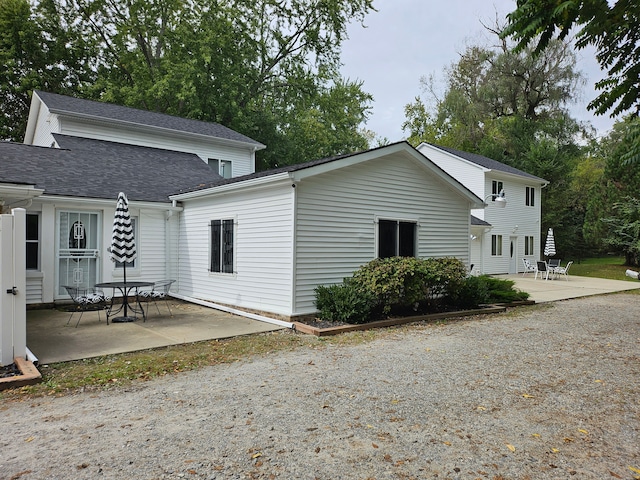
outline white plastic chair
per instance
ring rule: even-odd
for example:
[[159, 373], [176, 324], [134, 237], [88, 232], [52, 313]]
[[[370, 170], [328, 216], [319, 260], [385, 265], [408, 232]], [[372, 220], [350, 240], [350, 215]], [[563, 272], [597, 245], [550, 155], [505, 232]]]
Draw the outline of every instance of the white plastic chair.
[[533, 265], [532, 265], [529, 259], [523, 258], [522, 260], [524, 265], [524, 269], [523, 276], [524, 276], [528, 273], [535, 273], [537, 268]]
[[565, 267], [556, 267], [553, 272], [557, 275], [564, 275], [565, 279], [568, 281], [568, 273], [573, 261], [569, 261]]

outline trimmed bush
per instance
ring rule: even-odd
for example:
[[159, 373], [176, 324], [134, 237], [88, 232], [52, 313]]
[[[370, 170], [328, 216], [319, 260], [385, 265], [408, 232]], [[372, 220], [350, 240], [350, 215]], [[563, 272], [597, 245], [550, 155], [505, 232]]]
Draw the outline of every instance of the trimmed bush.
[[529, 294], [518, 290], [514, 288], [515, 282], [505, 279], [499, 279], [485, 275], [475, 277], [471, 276], [467, 277], [457, 289], [451, 292], [447, 302], [452, 306], [459, 308], [476, 308], [482, 304], [497, 303], [509, 303], [528, 299]]
[[460, 260], [453, 258], [437, 258], [419, 259], [412, 257], [392, 257], [383, 259], [375, 259], [362, 267], [353, 274], [353, 281], [364, 291], [370, 292], [375, 298], [382, 309], [383, 313], [388, 314], [393, 306], [416, 306], [421, 303], [429, 303], [459, 288], [466, 275], [466, 268]]
[[371, 313], [376, 303], [375, 299], [370, 293], [362, 291], [358, 286], [349, 279], [345, 279], [344, 283], [338, 285], [324, 286], [318, 286], [315, 290], [316, 299], [315, 303], [318, 310], [320, 318], [330, 321], [343, 322], [355, 324], [364, 323], [370, 320]]

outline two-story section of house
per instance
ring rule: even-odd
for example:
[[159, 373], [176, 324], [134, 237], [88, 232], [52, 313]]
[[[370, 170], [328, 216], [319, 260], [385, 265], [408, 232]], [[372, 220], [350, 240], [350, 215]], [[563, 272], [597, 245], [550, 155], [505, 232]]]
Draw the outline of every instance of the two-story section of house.
[[255, 173], [255, 152], [266, 146], [220, 124], [189, 119], [101, 102], [93, 101], [34, 90], [24, 141], [25, 144], [49, 147], [60, 147], [52, 135], [56, 133], [69, 136], [113, 142], [195, 154], [225, 178], [230, 178]]
[[[487, 204], [486, 208], [471, 210], [470, 261], [473, 273], [492, 274], [516, 273], [523, 271], [523, 257], [535, 261], [539, 259], [541, 246], [541, 190], [549, 183], [544, 179], [483, 156], [423, 142], [416, 149], [464, 185]], [[506, 208], [499, 208], [495, 201], [497, 197], [503, 190], [506, 201]]]

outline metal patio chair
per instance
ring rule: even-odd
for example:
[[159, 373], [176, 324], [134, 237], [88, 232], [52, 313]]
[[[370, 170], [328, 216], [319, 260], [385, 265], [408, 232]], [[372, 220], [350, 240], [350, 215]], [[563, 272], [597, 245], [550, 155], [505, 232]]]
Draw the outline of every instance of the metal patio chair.
[[529, 259], [523, 258], [522, 260], [524, 265], [524, 269], [523, 276], [524, 276], [528, 273], [535, 273], [536, 271], [536, 266], [532, 265]]
[[[140, 301], [153, 302], [156, 306], [159, 315], [161, 315], [157, 302], [160, 300], [164, 300], [170, 315], [173, 316], [169, 304], [169, 291], [175, 280], [162, 280], [154, 283], [153, 289], [151, 290], [140, 291], [138, 294]], [[144, 315], [145, 320], [146, 322], [146, 315]]]
[[560, 275], [564, 275], [565, 278], [568, 282], [568, 273], [573, 261], [569, 261], [565, 267], [560, 267], [560, 266], [555, 268], [554, 273], [559, 276]]
[[[69, 325], [71, 319], [76, 312], [81, 311], [76, 325], [77, 328], [84, 312], [97, 310], [99, 319], [101, 322], [100, 310], [106, 310], [110, 301], [110, 297], [106, 296], [103, 292], [92, 287], [65, 286], [66, 291], [70, 296], [74, 304], [75, 308], [72, 312], [68, 320], [66, 325]], [[109, 315], [105, 312], [107, 320], [107, 325], [109, 322]]]
[[534, 279], [537, 279], [538, 275], [539, 273], [541, 277], [548, 281], [550, 270], [546, 262], [544, 261], [537, 261], [536, 264], [536, 271]]

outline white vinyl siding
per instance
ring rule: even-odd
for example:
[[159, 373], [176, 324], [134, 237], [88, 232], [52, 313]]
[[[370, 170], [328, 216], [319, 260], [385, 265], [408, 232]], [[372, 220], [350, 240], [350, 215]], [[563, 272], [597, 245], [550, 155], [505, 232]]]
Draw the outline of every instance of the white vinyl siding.
[[[211, 196], [200, 199], [185, 201], [180, 225], [179, 244], [179, 281], [181, 294], [218, 303], [285, 315], [290, 315], [291, 306], [293, 247], [292, 242], [293, 234], [292, 203], [293, 189], [288, 181], [287, 184]], [[209, 273], [210, 220], [233, 218], [236, 222], [234, 251], [235, 257], [235, 273], [229, 274]]]
[[118, 126], [96, 125], [89, 122], [79, 122], [66, 118], [62, 123], [60, 133], [86, 138], [90, 138], [134, 145], [138, 145], [196, 154], [206, 163], [209, 158], [222, 158], [233, 163], [233, 175], [237, 176], [252, 173], [254, 168], [254, 156], [253, 149], [249, 147], [238, 147], [215, 142], [215, 140], [196, 140], [192, 138], [168, 135], [161, 136], [150, 132], [133, 129], [128, 130]]
[[468, 264], [469, 240], [469, 204], [457, 194], [416, 164], [387, 157], [305, 179], [297, 187], [296, 271], [295, 315], [314, 312], [315, 286], [339, 283], [358, 268], [376, 257], [376, 220], [380, 218], [417, 221], [416, 253], [419, 258], [454, 256]]

